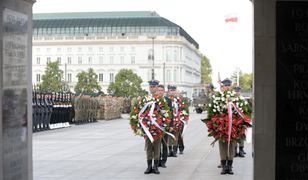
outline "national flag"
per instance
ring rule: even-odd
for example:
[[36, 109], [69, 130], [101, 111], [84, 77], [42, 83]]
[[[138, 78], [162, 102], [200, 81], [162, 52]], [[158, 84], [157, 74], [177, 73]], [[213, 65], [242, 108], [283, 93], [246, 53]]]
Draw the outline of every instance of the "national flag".
[[238, 22], [238, 18], [237, 15], [232, 14], [228, 14], [230, 15], [225, 16], [225, 21], [226, 23], [231, 22]]

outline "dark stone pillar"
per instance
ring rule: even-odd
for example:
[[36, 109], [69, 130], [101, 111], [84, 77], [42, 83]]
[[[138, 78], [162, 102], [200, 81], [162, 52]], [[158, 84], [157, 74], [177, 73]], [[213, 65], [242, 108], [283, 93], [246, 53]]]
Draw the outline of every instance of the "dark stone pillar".
[[32, 118], [31, 81], [32, 33], [32, 6], [35, 0], [0, 0], [0, 7], [1, 11], [0, 18], [0, 87], [0, 172], [0, 180], [32, 180]]

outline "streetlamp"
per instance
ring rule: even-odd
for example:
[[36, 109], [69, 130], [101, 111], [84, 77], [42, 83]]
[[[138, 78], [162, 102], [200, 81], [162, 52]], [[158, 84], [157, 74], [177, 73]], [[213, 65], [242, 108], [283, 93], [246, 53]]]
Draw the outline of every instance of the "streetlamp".
[[156, 36], [151, 36], [152, 42], [152, 56], [150, 56], [152, 60], [152, 80], [154, 80], [154, 38], [155, 40]]

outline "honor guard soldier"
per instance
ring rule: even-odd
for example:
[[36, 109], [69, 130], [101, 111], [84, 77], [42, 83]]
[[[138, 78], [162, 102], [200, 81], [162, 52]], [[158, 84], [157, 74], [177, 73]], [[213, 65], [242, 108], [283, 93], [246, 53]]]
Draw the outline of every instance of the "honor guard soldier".
[[[165, 168], [166, 168], [166, 165], [165, 165], [167, 161], [168, 153], [168, 141], [169, 135], [165, 133], [162, 139], [161, 144], [161, 151], [159, 166]], [[162, 98], [166, 98], [164, 96], [165, 90], [164, 85], [158, 85], [157, 88], [157, 95]], [[171, 107], [171, 106], [172, 105], [168, 106]]]
[[[147, 160], [147, 164], [148, 166], [145, 172], [143, 173], [148, 174], [152, 172], [155, 174], [160, 174], [159, 170], [158, 169], [160, 156], [161, 142], [161, 138], [160, 138], [156, 140], [152, 143], [149, 138], [146, 138], [145, 143], [145, 147]], [[150, 96], [152, 96], [156, 95], [157, 87], [159, 83], [160, 82], [156, 80], [153, 80], [149, 81], [149, 86]], [[154, 158], [154, 166], [152, 169], [152, 161]]]
[[[235, 157], [245, 157], [246, 152], [245, 154], [244, 149], [244, 139], [240, 139], [238, 143], [237, 141], [235, 144]], [[241, 93], [241, 88], [238, 86], [234, 88], [234, 90], [236, 93], [236, 94], [240, 95]], [[237, 150], [239, 144], [239, 153]]]
[[178, 143], [179, 132], [176, 126], [179, 122], [177, 121], [181, 121], [179, 119], [179, 105], [177, 101], [177, 97], [176, 86], [174, 85], [168, 85], [168, 91], [169, 103], [171, 100], [171, 106], [172, 106], [171, 110], [172, 114], [172, 122], [171, 120], [172, 127], [170, 127], [170, 130], [175, 137], [175, 139], [171, 138], [169, 138], [168, 147], [169, 145], [169, 157], [177, 157], [177, 153]]
[[[222, 168], [221, 174], [234, 174], [232, 170], [233, 158], [234, 157], [235, 143], [232, 141], [230, 141], [229, 152], [228, 154], [228, 142], [224, 141], [226, 142], [219, 141], [219, 149], [221, 162]], [[232, 81], [228, 79], [226, 79], [221, 82], [221, 90], [222, 92], [226, 91], [231, 90]]]

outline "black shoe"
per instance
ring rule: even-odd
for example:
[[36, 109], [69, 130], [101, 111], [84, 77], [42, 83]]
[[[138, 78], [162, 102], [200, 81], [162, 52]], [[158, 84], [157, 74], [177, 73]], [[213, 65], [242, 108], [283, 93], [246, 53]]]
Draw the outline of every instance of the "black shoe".
[[221, 172], [222, 175], [227, 174], [228, 169], [226, 165], [226, 160], [221, 160], [222, 171]]
[[222, 168], [222, 165], [221, 164], [216, 167], [221, 168]]
[[180, 151], [179, 154], [183, 154], [183, 151]]
[[243, 154], [245, 154], [243, 150], [243, 147], [240, 147], [239, 153], [239, 157], [245, 157], [245, 155]]
[[169, 146], [169, 152], [168, 157], [173, 157], [173, 151], [171, 146]]
[[164, 162], [161, 162], [160, 165], [160, 167], [165, 168], [167, 167]]
[[154, 174], [160, 174], [159, 170], [158, 169], [159, 160], [154, 160], [154, 164], [153, 171]]
[[235, 153], [235, 156], [233, 157], [239, 157], [239, 153]]
[[173, 147], [173, 157], [177, 157], [177, 147]]
[[147, 160], [147, 164], [148, 166], [145, 172], [143, 173], [146, 174], [150, 174], [152, 171], [152, 160]]
[[231, 175], [233, 175], [234, 174], [232, 170], [232, 168], [233, 160], [228, 160], [227, 164], [228, 172], [227, 173]]

